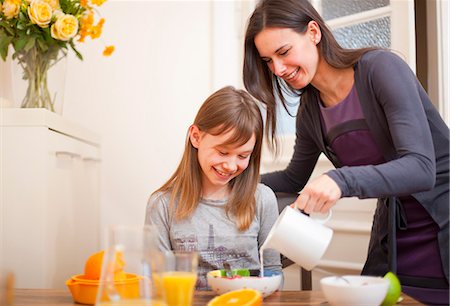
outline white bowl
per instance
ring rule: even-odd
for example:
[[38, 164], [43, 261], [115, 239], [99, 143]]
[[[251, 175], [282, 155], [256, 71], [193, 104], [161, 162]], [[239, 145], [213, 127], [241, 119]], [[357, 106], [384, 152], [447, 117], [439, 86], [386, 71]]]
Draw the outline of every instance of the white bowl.
[[281, 287], [283, 277], [282, 274], [278, 274], [270, 276], [261, 277], [253, 276], [237, 276], [233, 278], [228, 278], [220, 275], [220, 270], [214, 270], [207, 273], [208, 284], [216, 294], [222, 294], [233, 290], [244, 289], [254, 289], [260, 291], [263, 297], [264, 298], [270, 295]]
[[344, 276], [333, 276], [322, 278], [320, 281], [322, 291], [329, 304], [336, 306], [379, 306], [383, 301], [387, 293], [389, 285], [389, 280], [381, 277], [367, 276], [346, 275]]

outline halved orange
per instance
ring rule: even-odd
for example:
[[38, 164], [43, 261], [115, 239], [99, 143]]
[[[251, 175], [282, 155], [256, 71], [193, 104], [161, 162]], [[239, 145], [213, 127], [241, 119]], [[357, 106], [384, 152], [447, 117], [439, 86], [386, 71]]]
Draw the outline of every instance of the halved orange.
[[97, 280], [100, 278], [102, 266], [103, 259], [104, 255], [104, 251], [102, 249], [102, 251], [92, 254], [88, 259], [85, 264], [84, 274], [87, 278]]
[[236, 290], [225, 293], [216, 297], [208, 302], [207, 306], [258, 306], [262, 305], [262, 296], [260, 292], [256, 290], [252, 289], [239, 289], [241, 290]]
[[[102, 251], [92, 254], [88, 259], [85, 264], [84, 274], [86, 279], [98, 280], [101, 275], [102, 265], [105, 252], [103, 249]], [[126, 275], [123, 269], [125, 265], [122, 252], [118, 251], [117, 250], [116, 254], [114, 266], [110, 268], [114, 270], [114, 280], [121, 280], [126, 278]]]

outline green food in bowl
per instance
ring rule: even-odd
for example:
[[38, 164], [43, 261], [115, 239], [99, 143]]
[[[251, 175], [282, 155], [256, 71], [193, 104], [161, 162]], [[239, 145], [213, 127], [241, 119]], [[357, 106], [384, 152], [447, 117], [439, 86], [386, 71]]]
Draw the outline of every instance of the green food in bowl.
[[242, 288], [252, 289], [260, 291], [264, 298], [266, 297], [282, 287], [283, 277], [282, 272], [273, 273], [269, 276], [261, 277], [259, 276], [260, 272], [256, 269], [231, 269], [231, 277], [226, 275], [226, 270], [222, 269], [223, 270], [213, 270], [208, 272], [207, 275], [208, 286], [217, 294], [223, 294], [230, 291], [244, 289]]
[[[231, 275], [232, 277], [237, 276], [250, 276], [250, 270], [248, 269], [232, 269], [231, 271]], [[227, 270], [221, 269], [220, 272], [222, 277], [226, 277], [227, 276], [226, 271]]]

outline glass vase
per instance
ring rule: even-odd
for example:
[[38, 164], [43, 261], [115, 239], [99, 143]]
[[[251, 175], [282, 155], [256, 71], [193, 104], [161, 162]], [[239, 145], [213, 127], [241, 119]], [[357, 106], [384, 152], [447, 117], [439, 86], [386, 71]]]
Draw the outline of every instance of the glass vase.
[[[44, 108], [62, 115], [67, 60], [65, 52], [59, 48], [51, 48], [44, 52], [39, 51], [35, 46], [27, 51], [23, 51], [9, 56], [6, 62], [0, 64], [4, 67], [0, 70], [3, 74], [3, 83], [0, 87], [0, 98], [3, 97], [3, 107], [11, 107], [34, 108]], [[14, 50], [10, 49], [10, 54], [14, 54]]]

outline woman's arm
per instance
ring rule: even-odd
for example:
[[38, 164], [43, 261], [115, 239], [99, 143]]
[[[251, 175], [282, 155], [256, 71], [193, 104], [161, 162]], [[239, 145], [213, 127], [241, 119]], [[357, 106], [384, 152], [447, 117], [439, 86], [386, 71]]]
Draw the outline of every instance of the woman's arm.
[[[420, 84], [408, 65], [397, 56], [389, 52], [379, 52], [369, 63], [365, 63], [364, 70], [366, 74], [362, 81], [371, 92], [364, 96], [373, 97], [373, 101], [361, 101], [361, 103], [378, 103], [370, 106], [373, 111], [370, 115], [375, 116], [380, 113], [384, 114], [396, 155], [395, 159], [382, 164], [353, 167], [343, 167], [326, 173], [339, 185], [344, 197], [356, 196], [360, 198], [381, 197], [396, 195], [406, 195], [431, 189], [435, 183], [436, 169], [434, 148], [430, 129], [423, 103], [431, 103], [427, 100], [422, 101]], [[376, 107], [381, 107], [382, 112], [375, 112]], [[384, 122], [378, 118], [378, 122]]]
[[271, 188], [274, 192], [297, 193], [301, 190], [309, 179], [314, 168], [321, 153], [316, 144], [308, 133], [312, 127], [310, 127], [305, 123], [306, 119], [302, 120], [301, 115], [297, 114], [296, 133], [296, 138], [294, 148], [294, 152], [288, 165], [285, 170], [264, 174], [261, 177], [261, 182]]

